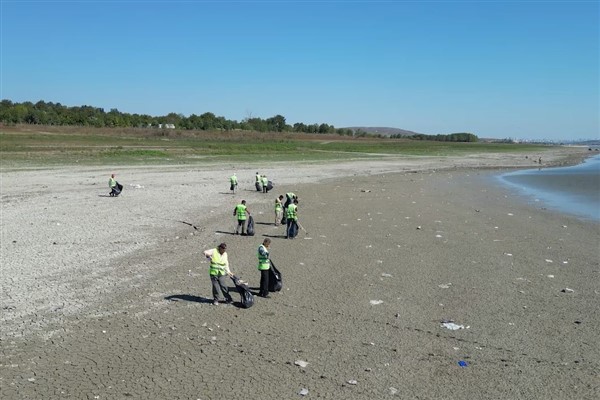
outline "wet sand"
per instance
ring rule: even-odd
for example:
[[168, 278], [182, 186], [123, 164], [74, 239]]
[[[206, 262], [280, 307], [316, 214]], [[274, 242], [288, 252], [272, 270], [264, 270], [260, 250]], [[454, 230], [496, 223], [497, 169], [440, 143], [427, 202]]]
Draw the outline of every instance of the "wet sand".
[[[264, 195], [252, 190], [253, 167], [241, 172], [240, 192], [234, 196], [226, 191], [229, 167], [207, 171], [176, 169], [119, 171], [122, 176], [132, 176], [121, 198], [104, 198], [104, 176], [100, 170], [62, 170], [42, 178], [48, 188], [39, 187], [40, 173], [3, 174], [1, 385], [3, 399], [56, 398], [160, 399], [299, 398], [301, 389], [308, 390], [307, 398], [460, 398], [593, 399], [599, 397], [600, 317], [597, 306], [600, 295], [600, 225], [533, 206], [503, 187], [491, 185], [490, 171], [474, 169], [471, 163], [415, 161], [296, 168], [274, 166], [261, 170], [277, 180], [274, 192]], [[232, 271], [257, 287], [256, 249], [264, 237], [272, 238], [271, 256], [283, 275], [285, 289], [268, 299], [257, 298], [253, 308], [210, 304], [211, 290], [202, 250], [227, 241]], [[283, 228], [272, 226], [272, 202], [277, 194], [292, 190], [300, 196], [300, 221], [304, 229], [295, 240], [283, 240]], [[257, 223], [255, 237], [234, 236], [231, 209], [241, 197], [246, 198]], [[56, 178], [80, 183], [74, 192], [53, 184]], [[465, 328], [453, 331], [441, 326], [444, 320]], [[166, 184], [159, 189], [147, 184], [160, 178]], [[475, 161], [487, 167], [510, 166], [489, 163], [483, 158]]]

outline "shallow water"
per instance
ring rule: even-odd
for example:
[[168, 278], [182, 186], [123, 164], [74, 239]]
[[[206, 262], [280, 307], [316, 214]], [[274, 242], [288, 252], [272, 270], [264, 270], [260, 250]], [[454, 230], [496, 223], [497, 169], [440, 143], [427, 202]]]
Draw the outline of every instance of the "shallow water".
[[569, 167], [545, 168], [516, 171], [504, 174], [498, 177], [502, 183], [512, 186], [524, 195], [541, 202], [548, 208], [600, 222], [600, 154], [586, 160], [581, 164]]

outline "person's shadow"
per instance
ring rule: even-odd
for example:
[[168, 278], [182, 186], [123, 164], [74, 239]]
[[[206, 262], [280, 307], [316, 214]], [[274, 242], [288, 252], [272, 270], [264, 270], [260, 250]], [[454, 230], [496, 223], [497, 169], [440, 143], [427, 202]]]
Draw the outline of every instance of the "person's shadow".
[[173, 295], [167, 296], [166, 295], [165, 300], [174, 301], [185, 301], [201, 303], [212, 304], [213, 300], [212, 298], [208, 298], [187, 294], [175, 294], [177, 295]]
[[[164, 298], [165, 300], [177, 302], [178, 301], [184, 301], [195, 302], [203, 304], [213, 304], [213, 299], [204, 297], [187, 294], [177, 294], [175, 295], [171, 295]], [[238, 308], [243, 308], [242, 303], [234, 300], [231, 304]], [[228, 289], [230, 293], [239, 293], [236, 287]]]

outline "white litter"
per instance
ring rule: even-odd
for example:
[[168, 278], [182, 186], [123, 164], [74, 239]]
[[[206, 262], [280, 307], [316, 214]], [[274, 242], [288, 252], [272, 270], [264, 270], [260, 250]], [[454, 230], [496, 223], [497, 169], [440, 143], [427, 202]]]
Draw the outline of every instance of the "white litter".
[[444, 289], [448, 289], [452, 284], [453, 283], [449, 283], [445, 284], [442, 284], [438, 285], [438, 287]]
[[514, 255], [511, 253], [504, 253], [505, 255], [513, 257], [512, 256]]
[[387, 273], [382, 273], [381, 276], [386, 277], [392, 277], [392, 275]]
[[373, 305], [378, 305], [383, 303], [383, 301], [381, 300], [370, 300], [370, 304]]
[[308, 389], [304, 388], [302, 388], [299, 393], [299, 395], [304, 396], [308, 395], [309, 392]]
[[398, 393], [398, 389], [394, 388], [395, 387], [390, 387], [389, 390], [391, 395], [396, 395], [394, 394]]
[[295, 365], [300, 367], [305, 368], [309, 363], [305, 361], [301, 360], [298, 360], [294, 362]]
[[561, 290], [562, 292], [567, 293], [574, 293], [574, 290], [569, 288], [565, 288]]
[[446, 328], [450, 330], [455, 330], [464, 329], [464, 326], [462, 325], [458, 325], [452, 322], [443, 322], [441, 326]]
[[357, 385], [358, 382], [355, 380], [348, 380], [347, 383], [351, 385]]
[[556, 276], [552, 275], [547, 275], [548, 278], [553, 278]]
[[553, 263], [553, 260], [548, 259], [544, 260], [548, 263]]
[[442, 238], [442, 235], [437, 234], [435, 237], [438, 238]]

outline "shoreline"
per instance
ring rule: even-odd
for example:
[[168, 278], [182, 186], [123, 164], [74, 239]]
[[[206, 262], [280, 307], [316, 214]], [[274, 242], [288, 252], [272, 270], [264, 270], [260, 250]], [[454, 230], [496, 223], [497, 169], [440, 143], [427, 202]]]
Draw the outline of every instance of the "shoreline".
[[[532, 398], [595, 398], [594, 371], [598, 371], [599, 350], [589, 346], [597, 337], [600, 321], [595, 306], [599, 293], [595, 286], [600, 268], [595, 247], [599, 242], [598, 225], [529, 206], [505, 189], [484, 183], [492, 171], [444, 164], [411, 165], [375, 162], [355, 173], [362, 164], [280, 170], [270, 167], [257, 170], [277, 178], [275, 190], [266, 195], [254, 191], [243, 173], [238, 195], [228, 194], [225, 173], [215, 182], [215, 170], [139, 171], [139, 180], [126, 187], [122, 198], [104, 199], [93, 182], [105, 176], [99, 172], [60, 173], [41, 190], [32, 178], [21, 180], [8, 197], [3, 193], [3, 227], [2, 356], [3, 392], [10, 398], [37, 397], [230, 398], [233, 392], [261, 393], [267, 398], [294, 398], [303, 387], [323, 398], [445, 397], [450, 391], [453, 396]], [[226, 240], [233, 271], [256, 288], [258, 281], [255, 260], [256, 248], [263, 237], [272, 237], [272, 258], [283, 274], [284, 290], [246, 310], [231, 306], [210, 307], [210, 285], [201, 251]], [[283, 228], [272, 226], [272, 199], [290, 189], [300, 195], [300, 220], [305, 229], [294, 242], [281, 239]], [[244, 196], [258, 224], [256, 237], [233, 237], [230, 210]], [[441, 327], [441, 320], [452, 320], [466, 329], [451, 331]], [[79, 182], [81, 187], [70, 191], [53, 180]], [[155, 187], [145, 183], [161, 176], [168, 186]], [[465, 164], [491, 164], [490, 159], [466, 160]], [[309, 363], [306, 369], [293, 364], [299, 359]], [[221, 383], [223, 372], [233, 380]], [[115, 216], [121, 224], [105, 223]], [[456, 366], [463, 359], [469, 367]], [[244, 169], [250, 176], [257, 168]], [[575, 293], [560, 292], [570, 287]]]

